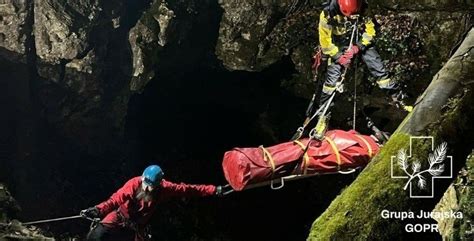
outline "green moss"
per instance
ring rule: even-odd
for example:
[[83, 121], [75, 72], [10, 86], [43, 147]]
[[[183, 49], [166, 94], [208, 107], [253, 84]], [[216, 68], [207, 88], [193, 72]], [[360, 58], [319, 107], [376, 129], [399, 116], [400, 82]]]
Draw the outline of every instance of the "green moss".
[[[391, 157], [396, 155], [399, 150], [403, 148], [408, 149], [410, 142], [410, 136], [403, 133], [396, 133], [391, 138], [389, 142], [382, 148], [380, 152], [360, 175], [355, 183], [350, 186], [340, 195], [335, 199], [327, 210], [314, 222], [308, 239], [309, 241], [318, 240], [393, 240], [394, 234], [400, 234], [396, 237], [402, 238], [403, 234], [400, 228], [400, 221], [389, 219], [383, 219], [380, 214], [385, 209], [393, 211], [403, 211], [411, 209], [408, 206], [418, 202], [409, 199], [407, 192], [402, 191], [406, 181], [405, 179], [392, 179], [390, 175], [391, 165]], [[431, 144], [429, 141], [413, 142], [413, 156], [424, 155], [431, 151]], [[393, 174], [402, 174], [396, 172]]]
[[[405, 148], [410, 139], [408, 135], [399, 133], [393, 136], [387, 144], [360, 175], [357, 182], [349, 187], [333, 201], [332, 205], [313, 224], [308, 240], [337, 240], [356, 239], [365, 240], [374, 235], [384, 235], [384, 232], [377, 233], [373, 231], [373, 228], [380, 225], [375, 225], [375, 222], [382, 222], [381, 225], [385, 226], [391, 226], [388, 222], [379, 218], [374, 219], [373, 215], [379, 215], [385, 206], [384, 203], [387, 198], [395, 199], [399, 199], [397, 206], [390, 208], [397, 209], [402, 207], [406, 197], [400, 198], [400, 190], [404, 185], [403, 181], [395, 181], [390, 178], [390, 173], [385, 172], [390, 169], [391, 156], [396, 154], [400, 148]], [[372, 203], [372, 205], [363, 205], [366, 203]], [[346, 230], [341, 233], [340, 230]], [[360, 204], [355, 206], [354, 204]]]
[[[395, 156], [401, 148], [408, 149], [410, 142], [410, 135], [403, 133], [403, 127], [414, 113], [410, 113], [386, 145], [382, 148], [380, 152], [360, 175], [357, 180], [336, 198], [329, 207], [313, 224], [308, 240], [393, 240], [393, 236], [402, 239], [404, 234], [400, 222], [392, 219], [388, 220], [381, 218], [380, 213], [384, 208], [393, 211], [401, 211], [421, 209], [423, 205], [421, 201], [408, 198], [408, 193], [401, 191], [406, 180], [402, 179], [395, 180], [390, 178], [391, 162], [391, 156]], [[457, 140], [452, 136], [458, 136], [469, 130], [466, 113], [472, 113], [471, 92], [466, 91], [450, 100], [448, 104], [443, 107], [443, 115], [438, 122], [426, 129], [430, 135], [434, 136], [435, 140]], [[431, 143], [427, 141], [418, 141], [414, 143], [412, 156], [426, 156], [431, 150]], [[472, 195], [464, 198], [467, 206], [471, 205], [466, 213], [470, 214], [474, 212], [472, 205]], [[465, 226], [461, 229], [469, 229], [470, 227]]]
[[435, 138], [452, 139], [458, 135], [466, 135], [469, 134], [461, 130], [467, 130], [472, 124], [472, 119], [467, 116], [466, 113], [474, 113], [474, 100], [472, 95], [472, 91], [463, 91], [462, 93], [454, 97], [449, 99], [447, 104], [443, 107], [444, 109], [444, 113], [440, 119], [441, 119], [440, 123], [437, 123], [429, 127], [432, 130], [441, 129], [444, 131], [439, 132], [439, 136], [435, 136]]
[[455, 240], [471, 240], [474, 238], [474, 234], [472, 232], [472, 223], [474, 219], [474, 156], [474, 152], [467, 158], [465, 169], [467, 173], [459, 180], [456, 188], [459, 199], [459, 204], [460, 210], [463, 214], [463, 219], [456, 220], [455, 224], [455, 228], [459, 227], [458, 231], [454, 231], [452, 239]]

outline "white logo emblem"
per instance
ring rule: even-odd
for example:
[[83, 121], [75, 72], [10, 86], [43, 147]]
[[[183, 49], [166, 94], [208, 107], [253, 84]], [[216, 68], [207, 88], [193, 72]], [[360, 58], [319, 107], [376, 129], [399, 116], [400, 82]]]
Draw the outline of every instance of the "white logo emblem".
[[[419, 136], [417, 137], [410, 137], [410, 145], [409, 154], [408, 156], [405, 149], [400, 149], [396, 156], [391, 156], [391, 178], [400, 179], [408, 179], [403, 189], [405, 190], [409, 187], [410, 198], [434, 198], [434, 179], [441, 178], [452, 178], [452, 156], [446, 156], [447, 144], [445, 141], [434, 150], [434, 138], [427, 136]], [[431, 145], [431, 151], [426, 161], [417, 159], [421, 157], [413, 157], [412, 152], [412, 145], [414, 140], [430, 139]], [[431, 193], [428, 195], [417, 195], [413, 190], [415, 186], [415, 183], [419, 190], [427, 190], [429, 184], [431, 187]], [[444, 162], [447, 158], [449, 161], [449, 175], [442, 175], [446, 168]], [[394, 168], [398, 168], [403, 171], [404, 175], [394, 175]], [[427, 161], [428, 165], [422, 170], [422, 164]], [[407, 160], [414, 159], [410, 164]]]

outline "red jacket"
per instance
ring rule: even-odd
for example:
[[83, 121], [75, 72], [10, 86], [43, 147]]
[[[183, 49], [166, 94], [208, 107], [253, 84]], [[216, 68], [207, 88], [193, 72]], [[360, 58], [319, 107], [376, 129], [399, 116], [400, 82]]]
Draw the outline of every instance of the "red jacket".
[[158, 204], [174, 197], [208, 196], [215, 194], [217, 188], [213, 185], [191, 185], [182, 183], [178, 184], [163, 180], [158, 188], [156, 188], [153, 200], [149, 201], [139, 200], [136, 197], [141, 188], [142, 181], [141, 176], [137, 176], [126, 182], [125, 185], [112, 195], [108, 200], [103, 202], [96, 206], [99, 211], [101, 216], [107, 216], [101, 221], [105, 224], [117, 224], [117, 217], [108, 214], [115, 210], [119, 210], [119, 215], [139, 225], [143, 225], [146, 224]]

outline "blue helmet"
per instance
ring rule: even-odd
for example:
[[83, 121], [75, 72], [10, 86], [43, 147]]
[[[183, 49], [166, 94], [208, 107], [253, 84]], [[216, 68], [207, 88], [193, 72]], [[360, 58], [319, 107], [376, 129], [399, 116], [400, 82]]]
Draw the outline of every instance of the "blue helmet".
[[142, 175], [142, 181], [147, 185], [153, 186], [155, 187], [159, 185], [164, 175], [164, 174], [161, 168], [157, 165], [149, 165], [144, 171]]

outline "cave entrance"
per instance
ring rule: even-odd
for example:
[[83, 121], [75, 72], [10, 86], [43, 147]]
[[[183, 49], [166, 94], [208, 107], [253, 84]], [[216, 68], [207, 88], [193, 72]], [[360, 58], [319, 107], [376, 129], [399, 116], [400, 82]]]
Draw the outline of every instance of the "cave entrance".
[[[295, 68], [288, 57], [261, 72], [253, 73], [238, 71], [229, 71], [223, 68], [214, 56], [209, 57], [179, 74], [162, 71], [148, 84], [143, 93], [132, 96], [129, 105], [126, 126], [126, 137], [133, 147], [135, 155], [131, 158], [136, 162], [137, 171], [149, 164], [155, 162], [162, 166], [169, 180], [193, 183], [204, 183], [225, 184], [221, 164], [224, 152], [234, 147], [254, 147], [262, 144], [271, 145], [288, 140], [301, 121], [301, 111], [307, 106], [307, 100], [295, 97], [286, 91], [280, 85], [282, 80], [289, 78], [295, 73]], [[333, 175], [317, 177], [288, 184], [283, 190], [273, 191], [269, 188], [262, 188], [237, 193], [221, 198], [209, 198], [172, 202], [161, 205], [152, 222], [154, 234], [161, 240], [289, 240], [305, 240], [314, 219], [322, 213], [343, 186], [353, 180], [354, 176]]]

